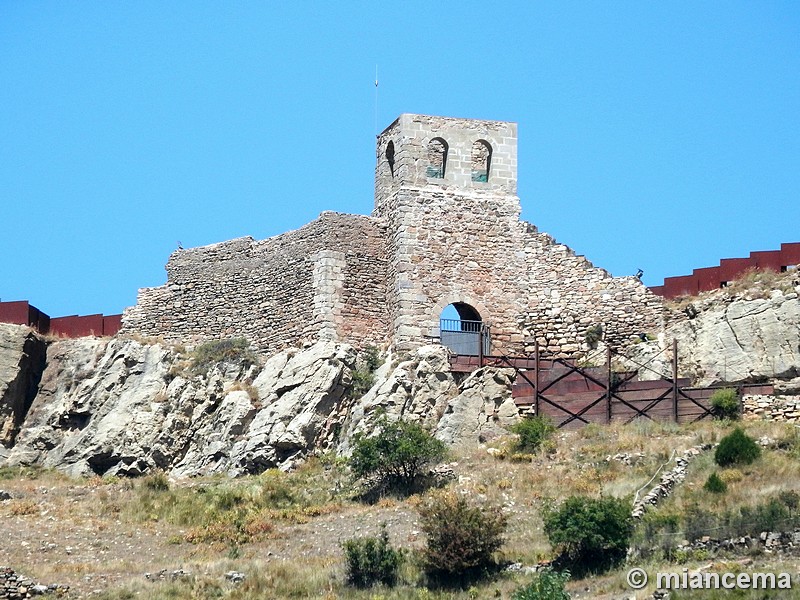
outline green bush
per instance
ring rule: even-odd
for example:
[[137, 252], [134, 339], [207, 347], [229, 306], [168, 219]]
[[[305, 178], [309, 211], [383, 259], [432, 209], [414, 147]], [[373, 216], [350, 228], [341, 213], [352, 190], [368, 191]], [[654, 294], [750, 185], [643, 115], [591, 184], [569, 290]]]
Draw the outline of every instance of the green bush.
[[761, 455], [761, 450], [754, 440], [747, 435], [742, 429], [737, 427], [734, 431], [722, 438], [715, 452], [715, 462], [719, 465], [723, 467], [736, 464], [749, 464], [755, 461]]
[[793, 491], [784, 491], [753, 506], [742, 506], [720, 513], [694, 503], [686, 508], [683, 515], [684, 527], [684, 537], [692, 542], [708, 534], [720, 539], [745, 536], [756, 536], [765, 531], [790, 531], [800, 526], [800, 514], [797, 510], [800, 500], [800, 495]]
[[358, 587], [368, 587], [380, 583], [389, 586], [395, 585], [399, 570], [405, 558], [402, 550], [392, 548], [389, 541], [385, 523], [382, 523], [380, 536], [375, 537], [355, 538], [347, 540], [342, 543], [346, 561], [346, 577], [348, 584]]
[[487, 575], [497, 566], [493, 556], [503, 543], [503, 536], [507, 523], [507, 517], [498, 507], [473, 505], [463, 496], [451, 491], [446, 490], [433, 493], [420, 505], [421, 528], [427, 536], [427, 542], [422, 554], [423, 569], [432, 583], [447, 585], [458, 583], [463, 584]]
[[242, 337], [233, 339], [213, 340], [200, 345], [194, 350], [191, 365], [192, 372], [205, 375], [212, 366], [224, 362], [238, 363], [245, 367], [255, 364], [257, 360], [255, 354], [250, 350], [248, 341]]
[[726, 388], [715, 391], [709, 400], [712, 408], [712, 412], [715, 418], [722, 419], [737, 420], [740, 415], [740, 403], [738, 394], [736, 390], [731, 388]]
[[753, 507], [740, 507], [739, 514], [732, 517], [730, 527], [732, 532], [736, 535], [757, 535], [762, 532], [767, 531], [789, 530], [794, 529], [798, 521], [798, 516], [796, 510], [786, 505], [780, 496], [768, 500]]
[[630, 502], [610, 497], [595, 499], [583, 496], [572, 496], [563, 502], [558, 508], [546, 507], [544, 513], [544, 530], [558, 556], [558, 562], [570, 568], [571, 571], [580, 574], [604, 572], [621, 563], [625, 558], [634, 528]]
[[166, 474], [161, 470], [155, 470], [145, 476], [142, 480], [142, 485], [146, 488], [153, 491], [168, 491], [170, 487], [169, 485], [169, 481]]
[[441, 461], [446, 456], [446, 448], [443, 442], [439, 441], [417, 424], [401, 420], [389, 421], [384, 417], [379, 422], [380, 432], [371, 438], [358, 433], [354, 438], [354, 448], [348, 464], [356, 478], [371, 479], [374, 486], [381, 490], [390, 490], [405, 493], [410, 493], [416, 490], [421, 482], [424, 468]]
[[373, 346], [368, 346], [361, 354], [359, 358], [359, 364], [356, 368], [352, 370], [352, 396], [356, 399], [360, 398], [375, 384], [375, 371], [379, 368], [383, 361], [380, 356], [378, 349]]
[[723, 532], [723, 524], [725, 520], [725, 515], [718, 515], [718, 513], [696, 503], [693, 503], [685, 508], [683, 517], [684, 525], [684, 537], [691, 542], [705, 536], [713, 533], [720, 537], [724, 537]]
[[570, 577], [570, 573], [566, 571], [560, 573], [548, 569], [540, 572], [532, 582], [526, 586], [516, 591], [512, 597], [512, 600], [570, 600], [570, 595], [564, 589], [566, 583]]
[[596, 324], [587, 328], [585, 332], [585, 341], [591, 348], [595, 348], [597, 346], [598, 342], [602, 340], [603, 334], [603, 328], [601, 324]]
[[510, 431], [518, 435], [518, 440], [516, 444], [516, 450], [529, 453], [536, 452], [550, 437], [557, 430], [549, 418], [545, 416], [536, 415], [536, 416], [524, 418], [510, 427]]
[[727, 485], [719, 476], [715, 471], [709, 476], [704, 485], [704, 489], [709, 492], [716, 494], [720, 494], [727, 491]]

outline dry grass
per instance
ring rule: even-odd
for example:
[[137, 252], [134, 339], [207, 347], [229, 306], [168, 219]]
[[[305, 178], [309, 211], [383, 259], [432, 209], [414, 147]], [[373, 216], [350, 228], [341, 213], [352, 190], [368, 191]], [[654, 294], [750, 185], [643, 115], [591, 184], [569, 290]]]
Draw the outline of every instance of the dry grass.
[[703, 292], [695, 296], [682, 296], [666, 301], [666, 306], [675, 311], [683, 311], [687, 306], [700, 300], [720, 295], [726, 295], [732, 297], [743, 297], [752, 299], [769, 298], [773, 290], [779, 290], [784, 294], [793, 292], [800, 283], [800, 274], [797, 270], [781, 273], [770, 270], [763, 270], [752, 268], [747, 270], [735, 280], [730, 282], [723, 289]]
[[[514, 590], [528, 581], [528, 576], [507, 573], [467, 590], [427, 590], [413, 552], [425, 542], [415, 516], [420, 497], [384, 499], [371, 506], [350, 500], [348, 476], [337, 462], [313, 460], [293, 474], [272, 471], [242, 479], [207, 478], [175, 483], [159, 473], [136, 481], [107, 478], [72, 480], [56, 473], [32, 469], [0, 470], [0, 478], [8, 481], [15, 500], [0, 504], [0, 525], [13, 537], [30, 530], [33, 540], [40, 540], [43, 526], [53, 528], [49, 538], [62, 545], [51, 553], [37, 554], [34, 563], [18, 552], [11, 557], [13, 567], [46, 583], [69, 583], [80, 590], [105, 589], [97, 598], [205, 599], [303, 598], [372, 600], [510, 598]], [[510, 519], [502, 554], [505, 560], [529, 565], [553, 555], [542, 529], [541, 510], [547, 498], [558, 502], [573, 494], [632, 496], [673, 453], [703, 443], [714, 443], [729, 431], [730, 425], [710, 421], [681, 427], [644, 421], [628, 425], [592, 426], [576, 431], [555, 433], [553, 449], [534, 454], [525, 463], [492, 457], [484, 447], [460, 451], [455, 471], [461, 476], [452, 488], [481, 501], [502, 507]], [[783, 423], [744, 422], [750, 436], [784, 440], [783, 449], [770, 449], [753, 465], [719, 472], [729, 487], [728, 495], [711, 495], [701, 486], [715, 468], [710, 451], [691, 463], [686, 482], [656, 510], [655, 514], [678, 514], [694, 502], [722, 511], [756, 503], [779, 491], [800, 488], [799, 460], [792, 454], [793, 429]], [[393, 545], [412, 550], [412, 559], [404, 568], [396, 589], [352, 590], [344, 584], [341, 540], [372, 533], [382, 521], [388, 521]], [[582, 598], [616, 598], [627, 592], [623, 569], [604, 576], [568, 584]], [[182, 568], [192, 576], [176, 581], [147, 582], [143, 573]], [[648, 570], [679, 570], [683, 567], [655, 555], [643, 564]], [[83, 551], [65, 557], [62, 540], [82, 539]], [[223, 577], [229, 569], [246, 573], [247, 581], [235, 587]], [[630, 465], [613, 457], [621, 452], [631, 456]]]

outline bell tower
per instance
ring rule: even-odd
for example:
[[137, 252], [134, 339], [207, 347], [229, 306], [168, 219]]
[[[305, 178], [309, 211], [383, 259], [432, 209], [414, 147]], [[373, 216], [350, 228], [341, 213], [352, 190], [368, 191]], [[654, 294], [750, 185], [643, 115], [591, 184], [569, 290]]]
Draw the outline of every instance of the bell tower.
[[519, 222], [520, 204], [517, 195], [517, 127], [515, 123], [403, 114], [378, 136], [376, 151], [375, 204], [373, 215], [384, 219], [388, 233], [389, 285], [387, 296], [393, 339], [399, 349], [410, 348], [439, 338], [439, 317], [443, 307], [452, 303], [464, 303], [475, 308], [487, 323], [494, 317], [487, 281], [496, 270], [495, 259], [484, 250], [497, 237], [516, 237]]
[[516, 198], [517, 184], [517, 123], [453, 118], [411, 114], [402, 114], [378, 136], [376, 152], [375, 201], [375, 216], [386, 216], [392, 203], [385, 202], [394, 194], [404, 188], [408, 190], [422, 188], [508, 196]]

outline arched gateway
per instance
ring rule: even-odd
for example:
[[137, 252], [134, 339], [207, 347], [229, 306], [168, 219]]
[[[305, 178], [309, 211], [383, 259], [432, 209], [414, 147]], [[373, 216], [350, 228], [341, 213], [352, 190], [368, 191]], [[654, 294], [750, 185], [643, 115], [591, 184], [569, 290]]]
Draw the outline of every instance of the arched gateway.
[[440, 342], [456, 354], [471, 356], [490, 355], [490, 342], [489, 329], [476, 309], [468, 304], [461, 302], [456, 302], [449, 305], [442, 311], [440, 321]]

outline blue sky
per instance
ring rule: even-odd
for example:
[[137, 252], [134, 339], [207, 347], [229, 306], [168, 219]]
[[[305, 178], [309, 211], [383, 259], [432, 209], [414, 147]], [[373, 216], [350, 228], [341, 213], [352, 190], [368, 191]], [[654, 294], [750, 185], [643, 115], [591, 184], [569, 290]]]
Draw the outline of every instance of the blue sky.
[[299, 227], [325, 210], [366, 214], [372, 211], [375, 121], [375, 66], [379, 69], [378, 129], [383, 129], [402, 111], [519, 122], [519, 190], [524, 218], [615, 275], [630, 275], [643, 268], [648, 285], [754, 250], [777, 249], [781, 242], [800, 241], [800, 6], [795, 2], [340, 2], [5, 2], [0, 10], [0, 299], [27, 299], [51, 315], [114, 313], [135, 302], [137, 288], [165, 283], [164, 264], [180, 239], [185, 248], [247, 235], [260, 239]]

